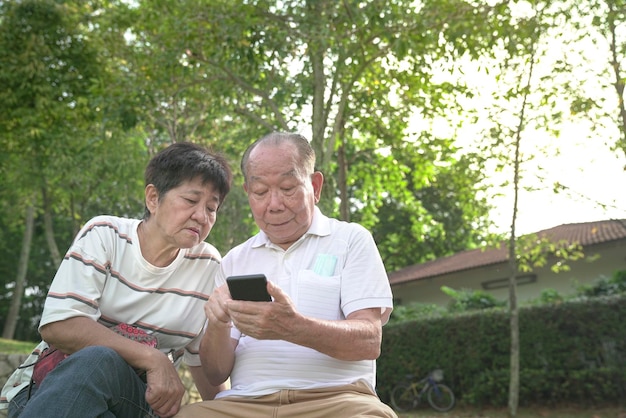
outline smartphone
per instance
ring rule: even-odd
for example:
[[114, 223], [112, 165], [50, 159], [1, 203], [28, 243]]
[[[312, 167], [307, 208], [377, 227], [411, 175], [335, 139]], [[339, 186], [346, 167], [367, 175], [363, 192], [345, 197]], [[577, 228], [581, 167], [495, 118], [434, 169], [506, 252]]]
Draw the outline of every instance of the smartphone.
[[250, 275], [231, 276], [226, 279], [229, 289], [232, 298], [237, 300], [254, 301], [260, 301], [267, 302], [272, 301], [271, 297], [267, 291], [267, 280], [265, 274], [254, 274]]

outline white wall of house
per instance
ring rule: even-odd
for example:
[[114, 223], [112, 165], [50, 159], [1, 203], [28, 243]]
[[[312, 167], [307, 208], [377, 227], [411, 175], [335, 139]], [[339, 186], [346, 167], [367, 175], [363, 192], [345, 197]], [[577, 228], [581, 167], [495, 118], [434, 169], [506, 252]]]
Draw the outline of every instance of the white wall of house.
[[[525, 284], [520, 283], [517, 288], [519, 303], [538, 297], [544, 289], [553, 289], [564, 295], [570, 295], [575, 293], [576, 287], [582, 284], [589, 284], [602, 277], [610, 277], [616, 270], [626, 270], [626, 241], [595, 245], [585, 249], [585, 258], [580, 260], [566, 263], [571, 267], [569, 271], [554, 273], [549, 266], [535, 269], [531, 274], [536, 275], [534, 282], [531, 277]], [[465, 289], [480, 290], [485, 290], [492, 294], [499, 300], [508, 300], [508, 282], [509, 273], [507, 264], [503, 263], [496, 265], [448, 274], [432, 278], [423, 279], [391, 286], [396, 304], [406, 305], [416, 302], [446, 306], [450, 302], [450, 298], [440, 290], [444, 285], [457, 290]], [[486, 289], [482, 288], [484, 283], [491, 284], [492, 288]], [[501, 283], [493, 281], [502, 279]], [[497, 284], [503, 286], [497, 289]]]

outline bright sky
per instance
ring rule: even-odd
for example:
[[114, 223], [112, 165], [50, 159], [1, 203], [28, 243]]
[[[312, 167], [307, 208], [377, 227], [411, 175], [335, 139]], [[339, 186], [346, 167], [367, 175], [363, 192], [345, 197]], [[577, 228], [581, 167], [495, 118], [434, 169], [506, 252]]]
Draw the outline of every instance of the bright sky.
[[[616, 126], [603, 121], [607, 126], [604, 131], [598, 122], [576, 120], [576, 115], [568, 121], [569, 103], [566, 95], [559, 104], [566, 120], [560, 125], [550, 126], [560, 131], [560, 135], [555, 137], [543, 132], [534, 132], [527, 128], [523, 132], [521, 142], [522, 153], [536, 157], [533, 161], [523, 163], [522, 186], [536, 188], [532, 191], [520, 190], [516, 228], [517, 235], [535, 232], [564, 224], [612, 219], [626, 219], [626, 157], [623, 151], [611, 151], [607, 143], [614, 144], [619, 134]], [[584, 71], [590, 66], [606, 65], [609, 61], [604, 40], [595, 44], [586, 36], [578, 50], [565, 54], [580, 78], [586, 81], [580, 87], [583, 94], [598, 101], [603, 96], [609, 113], [614, 114], [617, 110], [616, 92], [609, 82], [607, 86]], [[494, 100], [494, 93], [502, 88], [494, 78], [478, 68], [476, 62], [469, 62], [464, 67], [464, 78], [475, 88], [477, 93], [469, 107], [483, 106], [489, 108]], [[511, 224], [513, 201], [512, 190], [508, 190], [508, 194], [502, 197], [496, 197], [492, 202], [496, 208], [492, 213], [492, 218], [496, 224], [496, 232], [509, 232]], [[538, 89], [538, 80], [543, 76], [553, 74], [552, 62], [563, 58], [563, 47], [558, 39], [550, 39], [549, 53], [540, 60], [533, 73], [532, 89]], [[469, 131], [460, 132], [459, 139], [465, 135], [479, 141], [485, 136], [471, 131], [481, 127], [469, 127]], [[510, 173], [490, 173], [497, 181], [502, 176], [512, 182], [512, 169]], [[509, 75], [512, 85], [520, 82], [519, 75], [514, 72]], [[567, 188], [555, 194], [552, 186], [557, 182]], [[515, 120], [520, 111], [514, 109], [508, 116]], [[596, 133], [591, 130], [591, 123], [596, 123]], [[489, 125], [489, 116], [481, 118]]]
[[[555, 140], [560, 150], [560, 155], [548, 157], [541, 156], [526, 169], [524, 182], [534, 184], [538, 190], [521, 190], [518, 202], [518, 216], [516, 226], [517, 235], [534, 232], [564, 224], [620, 218], [626, 218], [626, 158], [622, 152], [611, 151], [603, 144], [592, 146], [589, 139], [585, 139], [585, 132], [572, 127]], [[512, 214], [513, 199], [511, 194], [507, 196], [496, 197], [493, 202], [496, 208], [491, 214], [499, 232], [509, 232]], [[542, 168], [540, 174], [544, 179], [541, 183], [533, 179], [533, 173], [539, 164]], [[555, 194], [551, 186], [558, 182], [569, 189]]]
[[[585, 124], [571, 125], [562, 126], [561, 135], [555, 138], [545, 133], [525, 131], [522, 135], [521, 150], [526, 156], [533, 155], [532, 160], [522, 163], [516, 227], [516, 236], [536, 232], [564, 224], [614, 219], [626, 219], [626, 157], [622, 151], [611, 151], [606, 143], [595, 143], [599, 141]], [[509, 185], [502, 187], [492, 186], [487, 193], [494, 208], [490, 216], [495, 224], [494, 232], [506, 233], [510, 231], [513, 206], [513, 173], [511, 168], [506, 172], [497, 172], [486, 168], [489, 182], [495, 185], [508, 181]], [[456, 133], [458, 143], [468, 149], [476, 149], [472, 142], [484, 140], [479, 127], [473, 126]], [[441, 125], [435, 123], [431, 129], [450, 135], [450, 128], [446, 121], [441, 121]], [[565, 187], [557, 193], [553, 190], [556, 183]]]

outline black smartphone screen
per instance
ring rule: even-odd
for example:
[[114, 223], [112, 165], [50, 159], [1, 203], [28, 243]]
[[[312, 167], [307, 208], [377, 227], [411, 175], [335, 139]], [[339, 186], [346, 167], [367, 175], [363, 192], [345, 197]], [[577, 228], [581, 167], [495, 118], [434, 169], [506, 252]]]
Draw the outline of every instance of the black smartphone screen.
[[250, 275], [231, 276], [226, 279], [232, 299], [251, 301], [261, 301], [268, 302], [272, 300], [271, 297], [267, 291], [267, 280], [265, 274], [254, 274]]

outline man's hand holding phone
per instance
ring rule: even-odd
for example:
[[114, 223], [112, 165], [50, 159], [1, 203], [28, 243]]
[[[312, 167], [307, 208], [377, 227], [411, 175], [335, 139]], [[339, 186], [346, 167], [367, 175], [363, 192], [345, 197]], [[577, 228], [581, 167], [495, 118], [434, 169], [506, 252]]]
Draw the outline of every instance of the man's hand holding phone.
[[[282, 289], [272, 282], [267, 281], [265, 288], [271, 296], [271, 303], [261, 303], [235, 298], [235, 295], [231, 295], [231, 300], [226, 302], [228, 314], [234, 325], [242, 334], [259, 339], [280, 339], [288, 341], [293, 337], [293, 330], [301, 323], [303, 318], [296, 310], [290, 298]], [[261, 299], [268, 300], [267, 295], [262, 298], [256, 297], [250, 297], [247, 299]], [[253, 279], [261, 283], [261, 279]]]
[[[257, 301], [271, 302], [272, 298], [267, 290], [268, 282], [265, 275], [261, 274], [252, 274], [254, 275], [233, 276], [226, 278], [227, 285], [220, 286], [213, 291], [204, 307], [205, 313], [210, 324], [218, 326], [226, 326], [230, 327], [232, 319], [229, 307], [229, 302], [242, 302]], [[247, 308], [257, 312], [259, 306], [255, 307], [250, 306]], [[256, 303], [251, 305], [257, 305]]]

